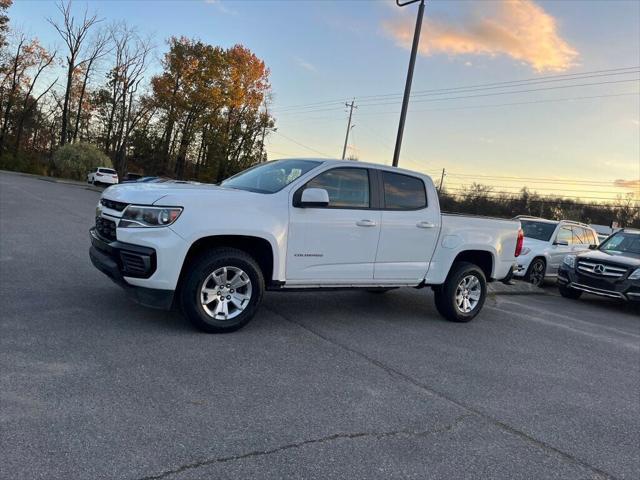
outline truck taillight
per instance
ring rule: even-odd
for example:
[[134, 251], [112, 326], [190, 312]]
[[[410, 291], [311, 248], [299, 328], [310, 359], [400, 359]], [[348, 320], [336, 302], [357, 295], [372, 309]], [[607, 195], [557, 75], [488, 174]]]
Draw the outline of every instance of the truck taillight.
[[517, 241], [515, 251], [515, 257], [517, 257], [521, 254], [523, 247], [524, 238], [524, 234], [522, 228], [520, 228], [518, 232]]

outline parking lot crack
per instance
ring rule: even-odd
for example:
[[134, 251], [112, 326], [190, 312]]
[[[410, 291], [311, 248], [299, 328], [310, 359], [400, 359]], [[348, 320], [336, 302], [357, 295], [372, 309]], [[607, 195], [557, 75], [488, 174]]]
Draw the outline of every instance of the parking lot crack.
[[326, 436], [283, 445], [265, 450], [258, 450], [236, 455], [208, 459], [187, 464], [156, 474], [139, 478], [138, 480], [159, 480], [188, 471], [216, 464], [237, 461], [275, 454], [292, 449], [301, 448], [307, 446], [327, 443], [339, 440], [351, 440], [371, 438], [378, 440], [396, 437], [421, 437], [451, 432], [467, 419], [474, 415], [469, 414], [465, 414], [457, 417], [450, 423], [433, 428], [421, 430], [409, 429], [401, 429], [386, 431], [374, 431], [348, 432], [338, 433]]
[[465, 404], [443, 392], [423, 383], [409, 375], [327, 335], [317, 331], [271, 308], [264, 307], [277, 316], [305, 330], [312, 335], [363, 359], [378, 368], [384, 371], [390, 376], [408, 383], [428, 394], [443, 400], [458, 407], [469, 414], [480, 418], [493, 425], [501, 430], [518, 438], [540, 449], [548, 454], [571, 464], [576, 465], [590, 471], [598, 480], [618, 480], [615, 476], [573, 455], [534, 437], [529, 434], [510, 425], [470, 405]]

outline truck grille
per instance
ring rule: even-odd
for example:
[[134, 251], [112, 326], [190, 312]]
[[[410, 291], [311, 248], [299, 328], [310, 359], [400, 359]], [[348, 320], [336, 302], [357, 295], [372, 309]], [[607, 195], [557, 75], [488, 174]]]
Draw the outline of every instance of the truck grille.
[[619, 278], [625, 275], [627, 268], [592, 261], [580, 260], [577, 267], [578, 271], [594, 275], [611, 278]]
[[121, 212], [122, 211], [130, 204], [115, 201], [103, 198], [99, 201], [104, 207]]
[[96, 217], [96, 221], [95, 226], [98, 233], [104, 238], [111, 241], [116, 241], [116, 225], [114, 221], [109, 220], [102, 217]]

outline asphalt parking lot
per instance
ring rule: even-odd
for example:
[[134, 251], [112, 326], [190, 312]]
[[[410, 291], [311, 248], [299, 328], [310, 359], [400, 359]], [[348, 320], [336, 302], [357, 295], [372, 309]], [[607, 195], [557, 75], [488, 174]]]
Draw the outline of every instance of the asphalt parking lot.
[[592, 297], [570, 302], [548, 288], [539, 294], [491, 296], [482, 314], [470, 324], [450, 324], [437, 316], [429, 290], [398, 290], [381, 296], [360, 292], [301, 293], [268, 293], [257, 317], [245, 329], [229, 335], [207, 335], [194, 331], [178, 313], [149, 310], [131, 303], [121, 290], [89, 263], [89, 234], [99, 193], [83, 187], [43, 181], [33, 177], [0, 172], [0, 477], [4, 479], [48, 479], [373, 478], [636, 479], [640, 471], [640, 316], [635, 309]]

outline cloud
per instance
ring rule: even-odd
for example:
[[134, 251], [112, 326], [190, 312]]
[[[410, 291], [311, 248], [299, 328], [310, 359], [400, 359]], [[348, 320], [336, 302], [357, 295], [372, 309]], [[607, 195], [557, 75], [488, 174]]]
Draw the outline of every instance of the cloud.
[[640, 191], [640, 179], [628, 180], [620, 179], [618, 179], [614, 181], [614, 186], [616, 187], [630, 189], [638, 191]]
[[316, 72], [317, 68], [312, 64], [298, 57], [294, 57], [294, 60], [297, 65], [310, 72]]
[[[419, 52], [426, 56], [437, 54], [462, 55], [486, 55], [491, 56], [506, 55], [526, 64], [537, 72], [555, 72], [564, 71], [575, 65], [579, 53], [560, 36], [556, 19], [530, 0], [503, 0], [496, 3], [482, 2], [484, 11], [474, 13], [462, 23], [456, 24], [441, 21], [429, 20], [424, 22]], [[393, 38], [399, 46], [410, 48], [413, 36], [414, 20], [409, 16], [383, 23], [384, 31]]]
[[222, 13], [232, 15], [237, 15], [238, 13], [237, 11], [229, 8], [224, 4], [223, 4], [222, 0], [205, 0], [205, 3], [213, 5]]

